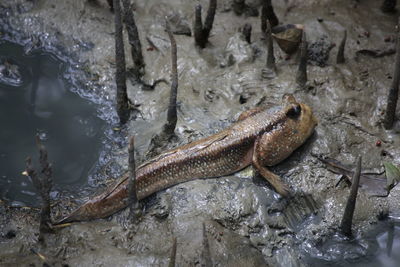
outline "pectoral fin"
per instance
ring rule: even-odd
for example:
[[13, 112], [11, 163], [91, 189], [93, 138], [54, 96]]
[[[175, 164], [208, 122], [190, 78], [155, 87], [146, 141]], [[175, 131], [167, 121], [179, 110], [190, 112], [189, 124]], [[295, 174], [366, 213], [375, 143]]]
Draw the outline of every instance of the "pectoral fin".
[[284, 183], [282, 182], [280, 177], [269, 170], [266, 167], [262, 166], [260, 158], [259, 159], [261, 153], [262, 147], [259, 146], [260, 141], [259, 143], [260, 138], [258, 138], [255, 143], [254, 146], [253, 156], [252, 163], [255, 168], [256, 168], [263, 178], [267, 180], [272, 186], [275, 190], [277, 192], [281, 195], [285, 197], [289, 195], [290, 194], [290, 190], [288, 186]]

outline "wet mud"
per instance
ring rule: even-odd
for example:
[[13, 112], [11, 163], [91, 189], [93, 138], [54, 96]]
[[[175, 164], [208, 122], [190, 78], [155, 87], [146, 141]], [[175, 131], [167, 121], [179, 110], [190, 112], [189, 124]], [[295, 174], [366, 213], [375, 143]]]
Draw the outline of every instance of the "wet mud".
[[[272, 168], [295, 192], [293, 198], [282, 199], [248, 168], [234, 175], [215, 179], [197, 180], [177, 185], [144, 200], [144, 216], [133, 224], [128, 218], [128, 211], [123, 211], [105, 220], [77, 223], [48, 235], [45, 244], [38, 244], [38, 210], [11, 207], [0, 201], [0, 265], [48, 264], [137, 266], [168, 265], [175, 236], [177, 240], [176, 265], [181, 266], [212, 265], [227, 266], [305, 266], [315, 263], [314, 259], [333, 264], [340, 261], [344, 250], [349, 251], [347, 260], [356, 261], [374, 255], [368, 235], [381, 219], [389, 217], [396, 221], [400, 214], [399, 188], [395, 187], [387, 198], [372, 198], [367, 192], [359, 191], [353, 223], [356, 246], [336, 246], [337, 250], [325, 249], [336, 234], [350, 189], [346, 183], [337, 183], [341, 176], [327, 170], [315, 155], [325, 155], [350, 165], [361, 155], [364, 169], [381, 170], [383, 160], [400, 163], [399, 139], [400, 123], [388, 132], [382, 126], [387, 90], [392, 80], [394, 56], [373, 57], [356, 52], [364, 49], [383, 50], [392, 49], [397, 15], [382, 14], [379, 1], [272, 1], [280, 22], [304, 24], [312, 58], [308, 65], [308, 84], [300, 90], [295, 81], [297, 55], [289, 57], [275, 45], [277, 72], [274, 78], [264, 76], [267, 47], [262, 35], [259, 17], [234, 14], [230, 1], [219, 1], [215, 20], [207, 46], [201, 50], [194, 47], [194, 38], [188, 36], [187, 25], [193, 26], [195, 2], [175, 1], [136, 1], [135, 16], [142, 44], [146, 68], [144, 80], [150, 84], [159, 78], [170, 79], [170, 62], [169, 40], [160, 16], [171, 16], [184, 34], [175, 36], [178, 49], [178, 121], [175, 138], [167, 147], [174, 147], [216, 132], [233, 122], [243, 110], [262, 105], [278, 105], [283, 93], [293, 93], [297, 99], [311, 106], [319, 120], [315, 134], [286, 161]], [[104, 0], [94, 3], [80, 0], [48, 1], [5, 0], [0, 5], [0, 38], [24, 44], [28, 49], [43, 48], [75, 64], [70, 79], [77, 85], [82, 94], [101, 104], [110, 124], [116, 125], [114, 73], [115, 69], [113, 16]], [[170, 85], [161, 83], [152, 90], [143, 90], [132, 78], [127, 84], [129, 97], [139, 110], [124, 127], [117, 127], [105, 134], [120, 136], [106, 160], [108, 165], [93, 182], [91, 192], [101, 190], [127, 168], [128, 136], [135, 135], [136, 157], [140, 163], [146, 159], [151, 137], [159, 133], [166, 119]], [[72, 209], [82, 200], [82, 193], [76, 192], [54, 208], [55, 217]], [[336, 64], [337, 49], [346, 29], [348, 33], [344, 64]], [[250, 45], [239, 32], [246, 23], [253, 25]], [[205, 10], [209, 1], [199, 1]], [[258, 5], [258, 1], [250, 1], [249, 6]], [[128, 69], [133, 62], [127, 57]], [[125, 54], [129, 55], [129, 47], [125, 46]], [[84, 197], [91, 197], [87, 190]]]

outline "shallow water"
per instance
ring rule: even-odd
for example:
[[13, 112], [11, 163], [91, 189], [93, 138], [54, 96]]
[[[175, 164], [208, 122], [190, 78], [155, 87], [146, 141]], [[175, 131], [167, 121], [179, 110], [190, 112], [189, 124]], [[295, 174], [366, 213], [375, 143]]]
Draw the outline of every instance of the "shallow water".
[[322, 244], [314, 246], [306, 243], [302, 245], [303, 250], [306, 261], [310, 266], [341, 266], [345, 267], [356, 266], [360, 266], [380, 267], [378, 266], [394, 267], [399, 266], [400, 260], [400, 256], [398, 252], [400, 248], [400, 221], [394, 218], [390, 218], [386, 220], [380, 221], [362, 236], [350, 239], [345, 238], [339, 234], [333, 235]]
[[379, 222], [376, 228], [375, 232], [371, 233], [371, 237], [368, 240], [376, 245], [371, 249], [371, 255], [367, 255], [361, 262], [361, 260], [351, 266], [365, 266], [366, 263], [370, 266], [381, 266], [392, 267], [399, 266], [400, 262], [400, 256], [398, 252], [400, 251], [400, 221], [388, 220], [390, 221]]
[[[74, 190], [87, 184], [88, 175], [97, 163], [104, 135], [105, 122], [97, 117], [96, 105], [80, 97], [70, 91], [70, 85], [63, 78], [67, 65], [51, 54], [38, 51], [32, 54], [26, 55], [22, 46], [6, 42], [0, 42], [0, 49], [0, 79], [0, 199], [8, 201], [14, 206], [21, 205], [37, 205], [38, 197], [29, 178], [22, 175], [25, 165], [25, 160], [29, 155], [36, 160], [38, 153], [35, 143], [35, 135], [38, 135], [48, 150], [50, 161], [53, 165], [54, 187], [51, 196], [56, 197], [61, 190]], [[11, 71], [4, 71], [5, 65]], [[38, 162], [34, 160], [38, 170]]]

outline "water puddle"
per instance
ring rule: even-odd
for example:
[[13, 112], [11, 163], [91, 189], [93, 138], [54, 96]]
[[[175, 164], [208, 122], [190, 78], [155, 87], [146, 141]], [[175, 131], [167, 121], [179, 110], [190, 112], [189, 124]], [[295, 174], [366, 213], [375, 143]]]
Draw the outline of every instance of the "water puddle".
[[19, 205], [38, 205], [38, 196], [29, 178], [21, 174], [25, 168], [25, 158], [31, 156], [35, 159], [38, 153], [35, 143], [35, 135], [38, 135], [47, 148], [50, 161], [53, 165], [54, 190], [52, 194], [55, 198], [61, 190], [73, 191], [87, 185], [89, 176], [97, 164], [100, 152], [103, 146], [105, 122], [97, 116], [97, 108], [95, 104], [80, 97], [75, 93], [71, 92], [68, 84], [63, 77], [67, 64], [48, 53], [37, 51], [32, 54], [26, 55], [22, 46], [7, 42], [0, 42], [0, 177], [0, 198], [14, 206]]
[[361, 238], [357, 238], [353, 240], [347, 240], [339, 235], [335, 235], [331, 238], [319, 246], [312, 247], [307, 244], [303, 244], [302, 248], [306, 251], [305, 258], [307, 263], [312, 266], [323, 266], [327, 265], [348, 267], [353, 266], [363, 266], [378, 267], [382, 266], [391, 267], [399, 266], [400, 260], [400, 255], [396, 252], [400, 251], [400, 221], [396, 219], [390, 218], [388, 220], [380, 221], [368, 232]]

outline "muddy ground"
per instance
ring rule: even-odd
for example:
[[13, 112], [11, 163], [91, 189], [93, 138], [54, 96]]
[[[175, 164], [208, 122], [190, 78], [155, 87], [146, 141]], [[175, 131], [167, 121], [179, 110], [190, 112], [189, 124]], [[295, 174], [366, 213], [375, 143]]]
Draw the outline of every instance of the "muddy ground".
[[[124, 211], [106, 220], [78, 223], [47, 236], [45, 244], [38, 244], [38, 212], [33, 209], [12, 208], [0, 201], [0, 265], [42, 265], [44, 261], [51, 265], [99, 265], [130, 266], [168, 265], [173, 237], [177, 238], [177, 266], [212, 264], [222, 266], [300, 266], [308, 264], [305, 258], [310, 255], [334, 262], [343, 258], [358, 258], [370, 253], [368, 245], [338, 256], [320, 250], [320, 245], [336, 233], [350, 188], [344, 182], [336, 186], [340, 176], [328, 171], [314, 155], [326, 155], [351, 165], [362, 154], [364, 169], [382, 170], [382, 160], [400, 163], [399, 138], [400, 122], [390, 131], [383, 130], [382, 122], [387, 90], [391, 83], [394, 61], [393, 55], [376, 58], [355, 53], [362, 49], [388, 49], [394, 47], [394, 31], [398, 16], [381, 13], [378, 1], [272, 1], [281, 23], [300, 23], [304, 25], [315, 59], [308, 64], [308, 86], [304, 89], [298, 88], [294, 79], [297, 68], [295, 54], [290, 59], [275, 45], [278, 72], [276, 77], [268, 79], [262, 75], [266, 60], [266, 46], [261, 34], [260, 17], [236, 16], [231, 9], [231, 1], [218, 1], [218, 9], [208, 46], [202, 50], [195, 47], [193, 37], [177, 34], [179, 83], [177, 139], [167, 146], [173, 147], [216, 132], [235, 120], [241, 112], [258, 105], [277, 105], [284, 93], [293, 93], [297, 99], [311, 106], [320, 121], [315, 134], [285, 162], [273, 168], [295, 192], [294, 199], [284, 200], [259, 179], [253, 177], [251, 167], [232, 176], [187, 182], [158, 193], [145, 202], [145, 213], [138, 223], [132, 224]], [[82, 0], [40, 0], [36, 1], [2, 0], [0, 4], [0, 38], [21, 42], [31, 49], [42, 48], [74, 63], [73, 81], [81, 88], [79, 93], [103, 104], [111, 124], [116, 124], [117, 118], [112, 107], [115, 96], [114, 73], [115, 69], [113, 14], [109, 11], [106, 1], [95, 4]], [[127, 168], [127, 136], [135, 135], [138, 162], [145, 160], [151, 137], [159, 132], [165, 120], [169, 96], [169, 85], [161, 83], [152, 91], [145, 91], [133, 81], [128, 80], [128, 96], [141, 110], [119, 131], [123, 138], [114, 146], [103, 175], [91, 185], [100, 192], [106, 184]], [[149, 83], [161, 78], [169, 79], [170, 67], [169, 41], [163, 25], [163, 16], [177, 13], [183, 24], [192, 28], [195, 5], [200, 2], [206, 10], [207, 1], [135, 1], [135, 14], [146, 64], [145, 80]], [[361, 190], [358, 197], [353, 228], [359, 241], [372, 229], [379, 218], [400, 215], [399, 188], [394, 188], [388, 198], [371, 198], [368, 192]], [[337, 48], [345, 29], [347, 29], [346, 64], [336, 65]], [[252, 43], [248, 45], [237, 31], [247, 22], [253, 26]], [[69, 210], [78, 204], [72, 198], [84, 197], [82, 193], [71, 193]], [[126, 44], [127, 65], [132, 68], [129, 48]], [[57, 209], [66, 211], [66, 200]], [[258, 1], [249, 1], [249, 5], [259, 6]], [[46, 256], [44, 260], [31, 250]], [[329, 46], [336, 44], [329, 53]], [[382, 146], [375, 145], [379, 139]]]

